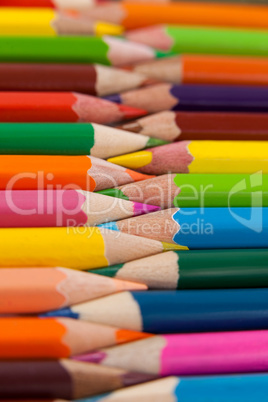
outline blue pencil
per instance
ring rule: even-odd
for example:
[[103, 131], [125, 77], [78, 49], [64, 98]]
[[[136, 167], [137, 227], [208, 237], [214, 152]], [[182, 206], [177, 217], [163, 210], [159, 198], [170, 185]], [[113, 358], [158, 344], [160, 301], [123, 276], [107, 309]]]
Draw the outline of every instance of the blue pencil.
[[109, 229], [157, 240], [168, 242], [172, 242], [191, 249], [256, 248], [264, 248], [268, 247], [268, 208], [255, 207], [251, 208], [235, 208], [173, 208], [140, 217], [136, 217], [100, 225]]
[[170, 401], [175, 402], [239, 402], [237, 401], [250, 402], [254, 401], [262, 402], [267, 400], [268, 374], [258, 374], [256, 375], [236, 375], [228, 376], [194, 377], [185, 378], [173, 377], [169, 377], [150, 382], [145, 384], [134, 386], [121, 390], [110, 393], [97, 396], [81, 401], [82, 402], [147, 402], [149, 398], [153, 401], [158, 402]]
[[42, 317], [67, 317], [129, 329], [158, 334], [198, 332], [232, 331], [260, 329], [268, 329], [268, 289], [240, 289], [218, 290], [196, 290], [136, 292], [124, 292], [77, 305], [43, 314]]

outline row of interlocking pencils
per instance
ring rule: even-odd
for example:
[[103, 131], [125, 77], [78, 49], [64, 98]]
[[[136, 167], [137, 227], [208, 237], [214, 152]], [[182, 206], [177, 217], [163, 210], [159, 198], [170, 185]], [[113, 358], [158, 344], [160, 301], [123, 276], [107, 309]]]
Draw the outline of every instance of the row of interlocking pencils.
[[144, 0], [0, 0], [0, 400], [30, 402], [176, 402], [247, 402], [267, 400], [268, 368], [268, 2], [247, 0], [200, 1]]

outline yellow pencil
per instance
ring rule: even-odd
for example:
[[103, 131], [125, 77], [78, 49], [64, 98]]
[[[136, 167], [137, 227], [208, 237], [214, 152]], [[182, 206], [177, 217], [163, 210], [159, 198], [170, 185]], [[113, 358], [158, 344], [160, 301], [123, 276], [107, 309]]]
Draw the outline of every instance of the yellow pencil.
[[181, 246], [138, 237], [105, 229], [101, 229], [92, 227], [84, 227], [76, 228], [71, 227], [67, 228], [50, 228], [0, 229], [0, 267], [48, 267], [63, 266], [69, 268], [82, 269], [89, 269], [122, 263], [169, 250], [177, 249], [181, 249]]
[[183, 141], [148, 149], [147, 150], [111, 158], [108, 161], [125, 167], [137, 170], [142, 173], [158, 175], [169, 173], [216, 173], [235, 173], [252, 174], [258, 171], [262, 171], [262, 173], [268, 173], [268, 141]]
[[122, 34], [122, 27], [112, 24], [103, 22], [91, 21], [75, 14], [66, 13], [47, 8], [12, 8], [4, 7], [0, 9], [0, 35], [19, 36], [33, 36], [37, 35], [42, 36], [73, 35], [89, 35], [91, 34], [102, 35], [106, 34], [111, 35], [118, 35]]

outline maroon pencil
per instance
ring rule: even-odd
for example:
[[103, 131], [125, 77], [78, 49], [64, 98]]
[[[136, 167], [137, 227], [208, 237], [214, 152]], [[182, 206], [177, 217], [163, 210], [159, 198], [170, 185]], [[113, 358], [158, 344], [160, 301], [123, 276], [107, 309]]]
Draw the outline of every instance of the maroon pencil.
[[181, 112], [166, 111], [158, 113], [118, 126], [119, 128], [136, 133], [142, 134], [168, 141], [181, 140], [268, 140], [268, 114], [262, 113], [242, 113], [220, 112]]
[[116, 68], [93, 64], [54, 64], [32, 63], [0, 63], [0, 91], [70, 91], [83, 93], [96, 96], [102, 96], [137, 88], [154, 81], [147, 78], [143, 75], [138, 73], [125, 71]]

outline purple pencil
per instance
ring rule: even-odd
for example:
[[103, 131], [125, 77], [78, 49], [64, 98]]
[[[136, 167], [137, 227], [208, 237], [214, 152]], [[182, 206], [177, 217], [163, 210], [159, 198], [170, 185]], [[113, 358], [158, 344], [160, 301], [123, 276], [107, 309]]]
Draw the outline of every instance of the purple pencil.
[[112, 95], [105, 98], [108, 100], [130, 106], [144, 109], [151, 113], [167, 110], [219, 111], [254, 112], [268, 112], [268, 88], [263, 87], [243, 86], [200, 85], [181, 85], [159, 84], [144, 88], [125, 92], [121, 94]]

